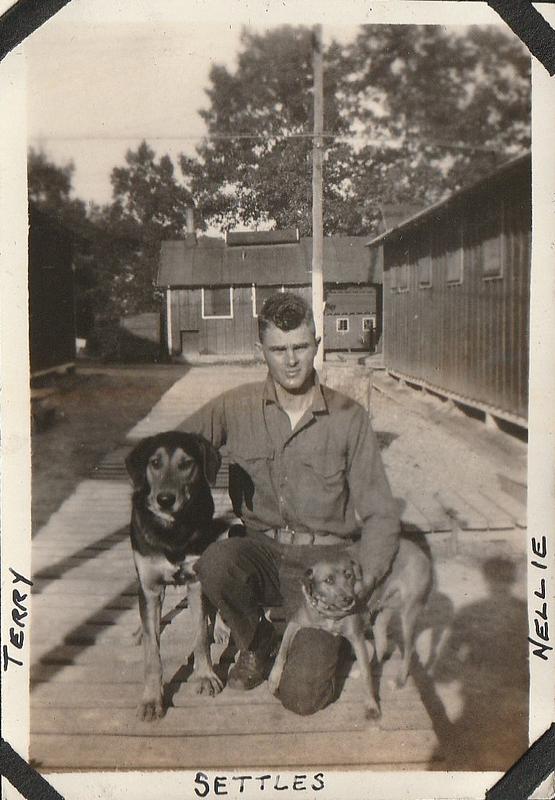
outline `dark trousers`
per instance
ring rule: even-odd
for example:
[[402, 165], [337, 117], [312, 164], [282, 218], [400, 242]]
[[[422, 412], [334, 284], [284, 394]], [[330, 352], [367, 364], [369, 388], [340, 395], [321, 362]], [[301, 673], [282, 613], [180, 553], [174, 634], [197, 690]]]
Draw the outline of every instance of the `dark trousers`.
[[[217, 542], [208, 547], [196, 566], [204, 592], [210, 601], [219, 611], [224, 621], [230, 628], [236, 647], [248, 650], [264, 609], [270, 606], [284, 606], [286, 619], [290, 618], [302, 602], [301, 579], [306, 569], [319, 560], [338, 557], [346, 552], [346, 546], [294, 546], [278, 544], [263, 534], [251, 534], [244, 538], [232, 538]], [[328, 705], [336, 697], [336, 674], [342, 639], [325, 631], [305, 628], [299, 631], [293, 640], [280, 684], [278, 696], [284, 706], [297, 714], [311, 714]]]

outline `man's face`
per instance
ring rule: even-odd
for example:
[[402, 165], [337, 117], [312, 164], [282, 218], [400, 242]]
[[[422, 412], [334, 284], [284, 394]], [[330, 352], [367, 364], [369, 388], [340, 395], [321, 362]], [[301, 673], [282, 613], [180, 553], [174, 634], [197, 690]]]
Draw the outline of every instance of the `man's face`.
[[263, 340], [260, 345], [271, 376], [275, 384], [292, 394], [303, 394], [312, 386], [313, 364], [317, 351], [320, 339], [315, 338], [314, 331], [304, 322], [299, 328], [288, 331], [283, 331], [273, 324], [269, 325], [263, 335]]

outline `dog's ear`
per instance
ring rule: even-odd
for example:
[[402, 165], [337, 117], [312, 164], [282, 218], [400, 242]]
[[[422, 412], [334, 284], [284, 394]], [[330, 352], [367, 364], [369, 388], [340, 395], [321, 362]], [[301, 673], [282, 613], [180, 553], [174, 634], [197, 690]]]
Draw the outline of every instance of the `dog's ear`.
[[198, 445], [201, 458], [203, 471], [207, 481], [210, 486], [214, 486], [221, 463], [221, 457], [219, 453], [207, 439], [199, 434], [194, 434], [196, 441]]
[[350, 562], [353, 573], [355, 577], [356, 581], [362, 581], [363, 575], [362, 569], [359, 563], [351, 558], [351, 562]]
[[302, 579], [302, 584], [305, 588], [308, 593], [311, 594], [313, 585], [313, 568], [308, 568], [305, 572]]
[[154, 437], [147, 437], [139, 442], [128, 455], [125, 460], [125, 465], [133, 483], [135, 489], [139, 489], [144, 485], [146, 478], [145, 474], [147, 462], [151, 451]]

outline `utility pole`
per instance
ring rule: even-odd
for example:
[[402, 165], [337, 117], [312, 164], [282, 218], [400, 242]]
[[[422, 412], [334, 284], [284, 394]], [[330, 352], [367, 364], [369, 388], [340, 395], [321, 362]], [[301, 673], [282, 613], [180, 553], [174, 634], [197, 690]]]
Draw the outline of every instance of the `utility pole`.
[[320, 371], [323, 365], [324, 341], [324, 303], [323, 280], [323, 129], [323, 60], [322, 25], [316, 25], [313, 30], [312, 40], [313, 60], [313, 82], [314, 116], [312, 163], [313, 168], [312, 179], [312, 237], [313, 241], [312, 264], [312, 305], [317, 334], [323, 338], [315, 360], [315, 368]]

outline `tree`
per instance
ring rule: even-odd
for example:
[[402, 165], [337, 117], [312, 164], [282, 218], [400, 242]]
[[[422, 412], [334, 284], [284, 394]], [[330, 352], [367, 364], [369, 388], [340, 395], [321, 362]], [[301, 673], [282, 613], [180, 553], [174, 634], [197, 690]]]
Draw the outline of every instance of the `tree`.
[[[180, 162], [184, 173], [190, 175], [192, 192], [205, 218], [223, 229], [242, 223], [250, 226], [274, 220], [278, 227], [298, 226], [304, 235], [310, 231], [311, 187], [312, 53], [311, 34], [308, 29], [283, 26], [261, 34], [243, 30], [237, 70], [233, 73], [215, 64], [210, 73], [211, 86], [207, 91], [211, 107], [200, 112], [208, 128], [208, 139], [199, 147], [197, 159], [181, 157]], [[325, 116], [327, 133], [339, 134], [347, 130], [347, 121], [340, 115], [336, 98], [338, 86], [339, 49], [333, 46], [328, 55], [328, 68], [325, 74]], [[332, 138], [327, 148], [327, 160], [338, 174], [336, 180], [326, 183], [326, 205], [333, 208], [340, 200], [344, 146]]]
[[143, 141], [136, 150], [127, 152], [124, 166], [115, 167], [112, 172], [113, 202], [101, 207], [72, 198], [73, 163], [57, 166], [42, 152], [29, 151], [28, 160], [29, 198], [38, 208], [52, 216], [70, 232], [73, 242], [77, 335], [87, 337], [96, 323], [116, 322], [124, 315], [159, 309], [154, 282], [159, 259], [160, 243], [164, 239], [184, 236], [186, 208], [191, 202], [191, 194], [175, 177], [173, 164], [167, 155], [157, 158], [155, 152]]
[[363, 28], [345, 54], [350, 64], [351, 90], [344, 102], [345, 112], [373, 143], [360, 149], [353, 174], [355, 194], [362, 195], [373, 187], [376, 195], [388, 204], [410, 200], [425, 204], [435, 202], [446, 194], [479, 179], [507, 159], [530, 146], [530, 60], [519, 41], [494, 28], [471, 28], [457, 35], [438, 26], [409, 26], [391, 25], [378, 28]]
[[[470, 28], [457, 33], [438, 26], [363, 26], [352, 44], [342, 47], [333, 41], [325, 53], [325, 123], [326, 139], [324, 221], [325, 233], [370, 233], [377, 223], [384, 205], [408, 201], [424, 205], [479, 177], [529, 145], [530, 76], [528, 55], [519, 42], [494, 28]], [[180, 157], [181, 169], [189, 177], [192, 192], [206, 220], [220, 228], [271, 223], [278, 227], [297, 225], [305, 236], [311, 229], [311, 159], [312, 93], [311, 36], [309, 29], [285, 26], [260, 34], [244, 30], [236, 70], [216, 65], [210, 70], [209, 107], [200, 112], [207, 125], [208, 137], [197, 149], [197, 158]]]
[[30, 147], [28, 154], [28, 194], [30, 202], [38, 209], [64, 227], [72, 239], [73, 266], [74, 272], [74, 299], [76, 335], [86, 338], [90, 332], [94, 323], [95, 309], [105, 305], [108, 294], [107, 288], [100, 282], [94, 254], [99, 245], [98, 239], [99, 233], [91, 221], [87, 207], [83, 201], [73, 197], [72, 180], [75, 166], [70, 162], [61, 166], [52, 162], [44, 151], [36, 151]]
[[158, 159], [154, 151], [144, 140], [135, 151], [128, 150], [125, 157], [126, 166], [114, 168], [111, 175], [114, 202], [104, 208], [95, 222], [104, 229], [111, 251], [104, 254], [112, 274], [111, 303], [120, 315], [129, 314], [158, 309], [158, 298], [155, 291], [154, 282], [158, 265], [161, 241], [165, 239], [182, 238], [185, 232], [186, 208], [192, 204], [191, 194], [183, 184], [176, 179], [171, 159], [166, 154]]

